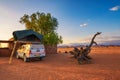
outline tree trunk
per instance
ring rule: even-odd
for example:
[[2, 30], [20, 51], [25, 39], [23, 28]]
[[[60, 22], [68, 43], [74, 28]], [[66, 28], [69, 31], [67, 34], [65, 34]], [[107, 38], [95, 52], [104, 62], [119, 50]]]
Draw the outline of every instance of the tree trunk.
[[57, 45], [45, 45], [45, 50], [46, 54], [57, 54]]

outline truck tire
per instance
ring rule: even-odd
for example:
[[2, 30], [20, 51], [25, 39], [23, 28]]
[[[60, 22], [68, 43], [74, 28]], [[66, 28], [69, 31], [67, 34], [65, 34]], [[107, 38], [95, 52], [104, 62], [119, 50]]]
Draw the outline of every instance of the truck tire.
[[42, 57], [38, 58], [40, 59], [41, 62], [43, 58]]
[[31, 60], [24, 55], [23, 58], [24, 62], [29, 62]]
[[19, 59], [21, 58], [19, 56], [17, 52], [16, 54], [16, 58]]

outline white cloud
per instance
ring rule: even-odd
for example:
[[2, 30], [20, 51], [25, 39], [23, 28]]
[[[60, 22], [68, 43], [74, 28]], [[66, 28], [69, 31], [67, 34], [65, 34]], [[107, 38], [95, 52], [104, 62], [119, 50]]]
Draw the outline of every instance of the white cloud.
[[115, 6], [109, 9], [111, 11], [118, 11], [120, 8], [120, 6]]
[[79, 27], [85, 27], [89, 24], [85, 23], [83, 23], [79, 25], [81, 26]]

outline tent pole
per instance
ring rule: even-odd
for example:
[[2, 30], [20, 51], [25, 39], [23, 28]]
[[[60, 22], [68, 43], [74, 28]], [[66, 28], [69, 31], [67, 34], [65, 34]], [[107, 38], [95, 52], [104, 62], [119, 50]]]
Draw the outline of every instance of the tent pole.
[[10, 56], [9, 63], [10, 64], [11, 64], [13, 56], [13, 55], [15, 52], [17, 44], [17, 42], [16, 40], [11, 54]]

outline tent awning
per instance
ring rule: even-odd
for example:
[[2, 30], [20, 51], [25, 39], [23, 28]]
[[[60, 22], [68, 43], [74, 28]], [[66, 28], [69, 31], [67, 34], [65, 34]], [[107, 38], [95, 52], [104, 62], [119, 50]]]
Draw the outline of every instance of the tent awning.
[[40, 34], [32, 30], [22, 30], [18, 31], [14, 31], [13, 34], [15, 40], [20, 40], [24, 38], [29, 36], [33, 36], [33, 35], [39, 39], [40, 40], [44, 39], [43, 38], [43, 35]]

